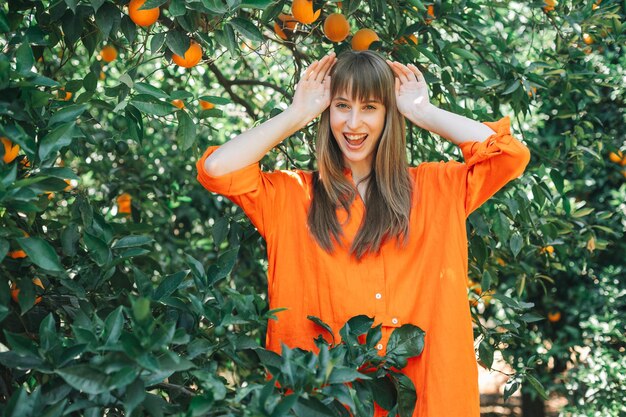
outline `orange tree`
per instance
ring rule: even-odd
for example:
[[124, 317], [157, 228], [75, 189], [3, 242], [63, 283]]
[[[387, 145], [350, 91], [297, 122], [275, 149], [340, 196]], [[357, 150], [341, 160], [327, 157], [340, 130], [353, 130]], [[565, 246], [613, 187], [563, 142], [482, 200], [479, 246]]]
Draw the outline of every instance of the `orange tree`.
[[[344, 404], [360, 415], [371, 415], [372, 399], [404, 416], [410, 414], [416, 396], [399, 371], [407, 357], [419, 354], [420, 346], [405, 343], [409, 336], [420, 337], [419, 328], [407, 328], [395, 335], [396, 352], [379, 359], [373, 348], [379, 334], [369, 318], [357, 317], [341, 331], [342, 343], [319, 342], [320, 355], [294, 349], [277, 356], [263, 349], [265, 322], [280, 316], [266, 307], [263, 241], [237, 208], [201, 188], [195, 181], [195, 161], [208, 145], [222, 143], [234, 134], [281, 111], [290, 100], [299, 73], [312, 60], [332, 49], [375, 48], [396, 60], [418, 64], [430, 85], [433, 103], [483, 121], [512, 114], [514, 132], [530, 146], [533, 158], [525, 176], [509, 185], [469, 218], [470, 279], [475, 283], [467, 297], [475, 317], [479, 362], [489, 368], [498, 349], [513, 368], [505, 397], [522, 387], [529, 407], [539, 408], [547, 392], [562, 392], [579, 410], [590, 387], [604, 410], [617, 410], [622, 402], [614, 389], [600, 389], [592, 374], [610, 369], [608, 387], [620, 382], [615, 364], [623, 347], [623, 300], [618, 279], [624, 276], [624, 167], [607, 155], [624, 147], [623, 125], [623, 4], [612, 1], [500, 5], [482, 1], [466, 2], [298, 1], [293, 9], [290, 1], [153, 0], [141, 1], [38, 1], [12, 1], [0, 6], [0, 135], [2, 139], [0, 171], [0, 324], [0, 405], [5, 415], [193, 415], [210, 414], [345, 415]], [[314, 124], [282, 143], [262, 160], [264, 168], [313, 168]], [[410, 163], [461, 157], [457, 148], [413, 127], [408, 132]], [[324, 33], [325, 18], [336, 12], [348, 17], [349, 37], [333, 43]], [[356, 342], [360, 334], [368, 334], [365, 345]]]

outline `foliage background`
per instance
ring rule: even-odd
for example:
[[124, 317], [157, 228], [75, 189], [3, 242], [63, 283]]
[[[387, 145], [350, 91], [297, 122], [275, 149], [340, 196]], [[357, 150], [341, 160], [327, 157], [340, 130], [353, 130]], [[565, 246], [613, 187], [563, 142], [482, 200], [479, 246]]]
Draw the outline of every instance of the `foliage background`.
[[[327, 415], [342, 412], [331, 401], [371, 403], [371, 387], [355, 383], [349, 390], [341, 383], [359, 377], [335, 373], [333, 389], [324, 389], [334, 366], [355, 369], [368, 355], [367, 345], [359, 355], [327, 359], [295, 351], [278, 357], [261, 354], [268, 317], [263, 242], [239, 210], [221, 197], [208, 194], [195, 180], [195, 162], [208, 145], [218, 144], [285, 109], [302, 69], [332, 48], [339, 52], [350, 43], [331, 44], [322, 34], [323, 17], [338, 10], [349, 16], [353, 33], [364, 26], [374, 29], [382, 40], [370, 46], [397, 61], [416, 63], [425, 74], [434, 104], [480, 121], [511, 115], [514, 133], [530, 147], [533, 160], [524, 175], [507, 186], [469, 218], [470, 266], [468, 301], [476, 320], [475, 334], [480, 363], [489, 368], [498, 349], [515, 371], [507, 383], [506, 397], [521, 388], [526, 410], [540, 410], [547, 395], [563, 395], [569, 400], [563, 415], [620, 415], [625, 413], [625, 345], [626, 173], [623, 165], [609, 160], [609, 152], [625, 151], [625, 1], [561, 1], [549, 12], [542, 1], [384, 2], [377, 0], [314, 3], [324, 11], [313, 25], [299, 25], [286, 41], [277, 37], [272, 28], [279, 12], [289, 12], [289, 1], [150, 0], [149, 5], [162, 7], [159, 22], [145, 30], [129, 21], [123, 0], [11, 0], [0, 5], [0, 134], [21, 147], [17, 159], [0, 164], [0, 410], [7, 416], [109, 415], [301, 415], [314, 410]], [[314, 122], [269, 153], [262, 161], [263, 169], [313, 168]], [[457, 147], [412, 126], [408, 133], [410, 161], [462, 159]], [[202, 64], [186, 71], [170, 62], [171, 53], [184, 53], [191, 37], [204, 47]], [[116, 46], [118, 59], [106, 64], [98, 54], [106, 43]], [[132, 196], [132, 214], [120, 213], [117, 197], [126, 192]], [[265, 380], [264, 368], [281, 378], [296, 374], [297, 381], [282, 379], [282, 389]], [[418, 45], [393, 42], [412, 32], [420, 39]], [[216, 108], [201, 111], [198, 99], [210, 100]], [[169, 102], [181, 98], [186, 106], [182, 111]], [[11, 296], [12, 284], [21, 290], [15, 303]], [[547, 314], [560, 312], [559, 321], [546, 320]], [[593, 38], [588, 46], [582, 38], [585, 32]], [[9, 255], [23, 249], [25, 259]], [[32, 284], [39, 277], [44, 288]]]

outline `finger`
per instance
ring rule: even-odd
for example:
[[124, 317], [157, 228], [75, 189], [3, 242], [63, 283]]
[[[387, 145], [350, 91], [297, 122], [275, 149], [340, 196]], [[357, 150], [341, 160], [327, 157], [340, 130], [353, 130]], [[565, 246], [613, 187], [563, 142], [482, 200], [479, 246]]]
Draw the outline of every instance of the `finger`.
[[320, 82], [320, 83], [324, 81], [325, 78], [328, 74], [334, 63], [334, 58], [333, 60], [332, 56], [327, 55], [324, 59], [318, 73], [316, 77], [316, 81]]
[[407, 67], [400, 63], [395, 63], [395, 67], [397, 68], [399, 75], [399, 76], [403, 82], [409, 82], [414, 76], [412, 72]]
[[415, 74], [418, 81], [425, 81], [425, 79], [423, 75], [419, 69], [414, 65], [413, 64], [409, 64], [409, 67], [414, 74]]
[[320, 62], [316, 60], [307, 68], [303, 76], [304, 79], [308, 80], [311, 76], [313, 74], [318, 70], [318, 67]]
[[395, 78], [395, 89], [396, 95], [399, 94], [400, 86], [400, 82], [398, 78]]

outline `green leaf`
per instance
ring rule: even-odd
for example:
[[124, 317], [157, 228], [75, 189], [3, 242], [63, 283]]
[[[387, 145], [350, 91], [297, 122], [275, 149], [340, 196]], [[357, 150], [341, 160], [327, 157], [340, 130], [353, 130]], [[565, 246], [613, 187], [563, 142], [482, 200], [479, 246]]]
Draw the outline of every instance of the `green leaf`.
[[328, 383], [333, 384], [337, 384], [350, 382], [354, 381], [358, 379], [365, 380], [369, 380], [372, 378], [369, 376], [361, 373], [356, 370], [351, 368], [341, 367], [333, 367], [332, 371], [328, 380]]
[[335, 337], [331, 327], [326, 323], [324, 322], [318, 317], [310, 315], [307, 315], [307, 319], [311, 320], [312, 321], [316, 324], [318, 325], [328, 332], [332, 339], [332, 343], [334, 346], [335, 342]]
[[487, 367], [491, 369], [493, 362], [494, 354], [494, 350], [492, 346], [488, 343], [484, 339], [479, 346], [479, 358]]
[[164, 278], [155, 291], [153, 297], [154, 300], [157, 301], [173, 293], [179, 286], [187, 275], [189, 271], [180, 271]]
[[397, 402], [398, 412], [400, 417], [411, 417], [413, 414], [417, 400], [417, 396], [413, 382], [404, 374], [393, 372], [395, 373], [391, 373], [392, 380], [397, 392]]
[[142, 94], [146, 94], [154, 97], [158, 99], [167, 99], [170, 97], [164, 91], [158, 88], [143, 82], [138, 82], [133, 85], [136, 91]]
[[135, 247], [150, 244], [155, 240], [150, 236], [140, 235], [132, 235], [123, 237], [118, 240], [112, 245], [112, 249], [117, 249]]
[[414, 357], [420, 355], [424, 347], [424, 340], [425, 332], [420, 328], [412, 324], [405, 324], [400, 327], [395, 329], [392, 333], [387, 344], [387, 354], [392, 352], [397, 355], [405, 355], [409, 357]]
[[68, 384], [80, 392], [95, 395], [101, 394], [109, 391], [110, 385], [109, 377], [101, 372], [99, 369], [86, 365], [76, 365], [76, 366], [55, 370], [55, 373], [61, 377]]
[[84, 242], [87, 247], [90, 256], [99, 266], [103, 266], [108, 263], [111, 259], [111, 254], [110, 250], [108, 246], [103, 240], [98, 237], [87, 232], [85, 232], [83, 236]]
[[120, 336], [123, 329], [124, 321], [123, 310], [124, 306], [119, 306], [109, 314], [105, 320], [103, 339], [105, 344], [110, 346], [116, 344]]
[[24, 75], [30, 73], [33, 66], [34, 66], [35, 62], [31, 47], [28, 43], [22, 43], [16, 51], [16, 68], [17, 72]]
[[173, 53], [183, 57], [190, 46], [190, 39], [185, 34], [177, 30], [173, 30], [168, 32], [166, 36], [165, 41], [168, 47]]
[[523, 243], [522, 236], [517, 232], [515, 232], [511, 237], [509, 242], [509, 246], [515, 258], [520, 253]]
[[184, 16], [186, 14], [186, 10], [185, 3], [183, 0], [171, 0], [168, 10], [172, 16], [176, 17], [180, 16]]
[[150, 43], [150, 51], [154, 54], [158, 52], [161, 48], [163, 45], [165, 41], [165, 34], [166, 33], [162, 32], [161, 33], [157, 33], [152, 36]]
[[65, 123], [57, 127], [45, 136], [40, 142], [38, 154], [41, 161], [47, 161], [50, 159], [56, 159], [56, 152], [62, 148], [71, 145], [72, 141], [75, 124], [73, 123]]
[[293, 406], [293, 410], [297, 417], [334, 417], [335, 413], [327, 406], [318, 399], [313, 397], [311, 398], [299, 397], [295, 405]]
[[100, 30], [102, 34], [102, 39], [108, 39], [111, 32], [114, 28], [118, 28], [120, 24], [121, 20], [121, 15], [120, 11], [114, 4], [110, 2], [106, 2], [97, 11], [95, 16], [96, 24]]
[[16, 239], [17, 242], [26, 253], [33, 263], [42, 268], [51, 271], [60, 272], [64, 271], [57, 254], [52, 246], [43, 239], [36, 237], [25, 237]]
[[39, 334], [40, 346], [43, 351], [48, 352], [61, 344], [59, 338], [57, 334], [56, 324], [52, 313], [49, 313], [41, 322], [39, 328]]
[[141, 322], [145, 320], [149, 317], [150, 313], [150, 300], [144, 297], [140, 297], [131, 301], [133, 314], [137, 321]]
[[223, 217], [219, 217], [221, 218], [216, 219], [211, 229], [211, 231], [213, 238], [214, 244], [218, 247], [224, 240], [227, 237], [229, 229], [229, 223], [227, 219]]
[[479, 59], [476, 55], [469, 51], [465, 49], [456, 47], [452, 47], [448, 49], [455, 54], [460, 56], [469, 60], [473, 60], [478, 61]]
[[87, 104], [75, 104], [63, 108], [52, 115], [48, 123], [48, 126], [51, 127], [58, 123], [73, 122], [87, 109]]
[[538, 380], [533, 376], [527, 373], [525, 375], [526, 380], [530, 383], [530, 384], [542, 398], [545, 401], [549, 400], [546, 392], [545, 389], [539, 380]]
[[247, 38], [254, 41], [263, 42], [263, 36], [259, 29], [252, 23], [248, 19], [237, 17], [232, 19], [229, 23], [240, 33]]
[[509, 85], [502, 93], [502, 95], [512, 94], [514, 92], [519, 88], [520, 88], [522, 84], [518, 81], [520, 80], [513, 80]]
[[271, 0], [247, 0], [242, 2], [239, 6], [241, 8], [263, 9], [267, 8], [269, 5], [273, 3], [273, 1]]
[[183, 110], [177, 112], [178, 123], [178, 127], [176, 135], [177, 140], [179, 145], [184, 152], [191, 147], [194, 143], [196, 138], [196, 128], [195, 124], [189, 115]]
[[140, 111], [144, 113], [156, 116], [164, 116], [172, 113], [176, 108], [171, 105], [172, 104], [161, 102], [151, 102], [132, 100], [131, 103]]

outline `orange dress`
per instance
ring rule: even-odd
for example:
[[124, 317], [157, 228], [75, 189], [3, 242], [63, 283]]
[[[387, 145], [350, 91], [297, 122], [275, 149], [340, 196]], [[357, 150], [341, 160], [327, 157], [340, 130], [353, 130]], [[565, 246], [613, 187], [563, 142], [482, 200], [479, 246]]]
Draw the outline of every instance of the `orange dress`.
[[[522, 174], [530, 159], [530, 153], [526, 146], [511, 136], [509, 118], [505, 117], [498, 121], [484, 123], [496, 132], [483, 142], [465, 142], [460, 145], [466, 164], [455, 161], [425, 162], [409, 169], [414, 188], [411, 212], [408, 246], [399, 250], [393, 241], [383, 245], [378, 255], [366, 255], [359, 263], [349, 256], [347, 246], [337, 248], [332, 256], [320, 248], [307, 229], [307, 213], [312, 195], [312, 172], [296, 170], [261, 171], [258, 162], [221, 177], [211, 177], [204, 171], [204, 160], [218, 147], [209, 147], [197, 163], [198, 180], [208, 190], [225, 196], [242, 208], [266, 241], [268, 261], [268, 295], [270, 308], [287, 307], [277, 314], [278, 320], [269, 320], [266, 341], [267, 349], [281, 353], [280, 343], [318, 352], [312, 339], [325, 332], [305, 317], [312, 315], [319, 317], [336, 331], [336, 341], [341, 340], [337, 330], [351, 317], [362, 314], [375, 318], [374, 324], [382, 323], [382, 339], [377, 347], [382, 355], [392, 330], [406, 323], [414, 324], [425, 331], [424, 350], [420, 356], [410, 359], [403, 371], [414, 383], [418, 396], [414, 417], [478, 417], [480, 413], [477, 366], [467, 292], [468, 266], [468, 244], [466, 234], [466, 217], [508, 183]], [[345, 242], [352, 242], [366, 209], [358, 195], [351, 205], [350, 221], [343, 226]], [[341, 224], [347, 219], [347, 213], [341, 208], [336, 211]], [[376, 405], [375, 417], [386, 414]], [[343, 171], [351, 179], [350, 169]]]

